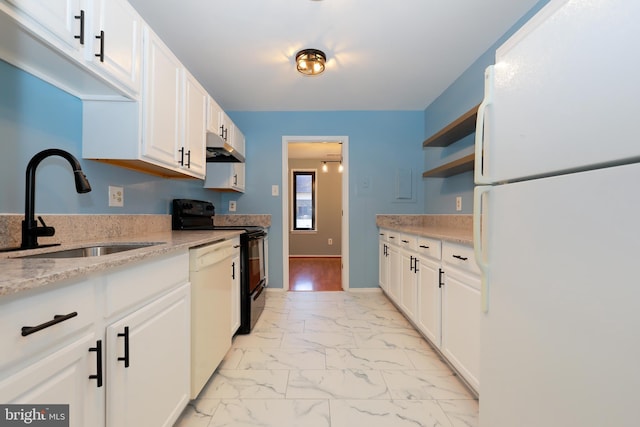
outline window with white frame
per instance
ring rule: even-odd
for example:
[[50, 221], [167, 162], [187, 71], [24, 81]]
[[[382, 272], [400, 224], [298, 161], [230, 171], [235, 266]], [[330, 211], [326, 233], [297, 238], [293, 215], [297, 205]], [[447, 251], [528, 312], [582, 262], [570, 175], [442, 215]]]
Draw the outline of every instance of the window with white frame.
[[316, 172], [308, 170], [292, 170], [292, 180], [293, 218], [293, 230], [310, 231], [316, 231]]

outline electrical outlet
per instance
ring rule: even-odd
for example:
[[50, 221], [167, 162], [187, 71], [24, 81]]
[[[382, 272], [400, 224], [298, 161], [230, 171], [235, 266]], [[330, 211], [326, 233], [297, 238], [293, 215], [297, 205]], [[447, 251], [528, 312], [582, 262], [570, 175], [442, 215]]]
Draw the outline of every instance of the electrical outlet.
[[235, 212], [236, 210], [236, 201], [229, 201], [229, 211], [231, 212]]
[[123, 187], [115, 186], [108, 186], [108, 197], [109, 195], [108, 204], [109, 207], [124, 207], [124, 194]]
[[456, 211], [461, 211], [462, 209], [462, 200], [461, 196], [457, 196], [456, 199]]
[[328, 238], [328, 245], [332, 245], [333, 244], [333, 240], [332, 238]]
[[277, 185], [272, 185], [272, 196], [278, 196], [279, 194], [279, 186]]

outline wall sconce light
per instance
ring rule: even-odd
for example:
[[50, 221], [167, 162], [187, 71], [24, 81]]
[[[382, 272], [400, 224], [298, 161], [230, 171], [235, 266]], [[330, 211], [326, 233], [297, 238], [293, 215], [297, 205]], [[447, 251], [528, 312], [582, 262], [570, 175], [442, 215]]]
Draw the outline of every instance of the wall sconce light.
[[303, 49], [296, 54], [296, 61], [297, 71], [305, 75], [312, 76], [321, 74], [325, 70], [326, 55], [322, 51], [315, 49]]

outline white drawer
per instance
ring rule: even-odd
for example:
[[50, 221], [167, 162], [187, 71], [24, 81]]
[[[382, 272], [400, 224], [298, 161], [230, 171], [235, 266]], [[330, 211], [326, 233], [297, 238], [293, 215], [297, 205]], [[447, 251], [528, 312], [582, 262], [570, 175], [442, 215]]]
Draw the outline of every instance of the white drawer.
[[155, 258], [135, 264], [128, 264], [116, 270], [108, 270], [104, 278], [105, 283], [104, 314], [108, 318], [115, 314], [145, 303], [151, 298], [161, 294], [174, 287], [189, 282], [189, 252], [185, 249], [184, 253], [176, 253]]
[[389, 230], [384, 229], [380, 229], [379, 232], [379, 240], [387, 242], [389, 239], [389, 234], [390, 234]]
[[442, 262], [450, 266], [471, 272], [480, 276], [481, 272], [475, 261], [473, 247], [464, 245], [457, 244], [444, 241], [442, 247]]
[[393, 245], [400, 246], [400, 241], [402, 237], [402, 233], [396, 231], [388, 230], [387, 239], [388, 243]]
[[418, 237], [417, 242], [417, 250], [419, 254], [432, 258], [436, 260], [441, 260], [441, 241], [439, 240], [423, 237]]
[[402, 248], [411, 250], [416, 251], [417, 249], [417, 242], [418, 240], [417, 236], [409, 234], [404, 234], [404, 233], [399, 235], [400, 240], [399, 244]]
[[[84, 278], [57, 284], [36, 293], [27, 293], [5, 298], [0, 303], [1, 322], [0, 327], [0, 372], [11, 365], [26, 361], [35, 355], [40, 357], [57, 348], [60, 344], [79, 332], [87, 329], [94, 324], [95, 314], [96, 295], [95, 291], [96, 279]], [[24, 327], [35, 327], [41, 325], [42, 330], [24, 329], [25, 336], [22, 335]]]

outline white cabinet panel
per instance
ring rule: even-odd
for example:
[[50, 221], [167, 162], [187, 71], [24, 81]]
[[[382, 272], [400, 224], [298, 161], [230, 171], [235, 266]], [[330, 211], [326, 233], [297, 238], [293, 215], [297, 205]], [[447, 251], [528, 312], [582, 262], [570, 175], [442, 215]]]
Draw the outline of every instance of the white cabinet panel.
[[96, 65], [96, 69], [103, 73], [113, 77], [136, 93], [140, 92], [141, 70], [142, 28], [143, 24], [142, 19], [126, 0], [91, 0], [93, 21], [92, 33], [87, 34], [87, 60], [91, 61]]
[[83, 7], [80, 0], [50, 0], [46, 1], [38, 0], [6, 0], [11, 4], [28, 15], [55, 37], [57, 42], [61, 43], [66, 47], [74, 51], [81, 52], [85, 47], [80, 43], [81, 25], [81, 14]]
[[184, 125], [182, 146], [181, 148], [182, 152], [180, 166], [191, 174], [200, 178], [204, 178], [206, 170], [206, 159], [205, 154], [207, 114], [208, 94], [195, 78], [185, 69], [183, 84]]
[[145, 28], [144, 33], [145, 52], [144, 71], [145, 79], [143, 97], [143, 136], [142, 155], [147, 158], [161, 163], [171, 168], [178, 168], [178, 148], [180, 144], [181, 132], [181, 115], [180, 111], [181, 101], [181, 87], [182, 65], [162, 40], [149, 29]]
[[106, 331], [107, 347], [106, 367], [107, 371], [107, 427], [172, 426], [189, 400], [190, 356], [190, 334], [184, 332], [189, 330], [190, 320], [190, 285], [186, 284], [109, 326]]
[[427, 258], [421, 258], [419, 262], [419, 266], [417, 298], [418, 298], [416, 322], [418, 327], [436, 347], [441, 347], [441, 307], [440, 266], [438, 262], [430, 260]]
[[480, 300], [480, 282], [479, 278], [460, 273], [452, 269], [446, 269], [444, 283], [442, 293], [442, 341], [441, 350], [447, 358], [459, 371], [471, 386], [479, 391], [480, 339], [480, 321], [481, 317]]
[[89, 348], [95, 348], [97, 339], [95, 332], [90, 332], [71, 342], [67, 345], [8, 377], [0, 380], [0, 401], [4, 404], [69, 404], [69, 419], [71, 427], [99, 426], [104, 424], [104, 387], [98, 387], [96, 379], [89, 379], [90, 375], [97, 375], [97, 360], [96, 352], [90, 352]]

